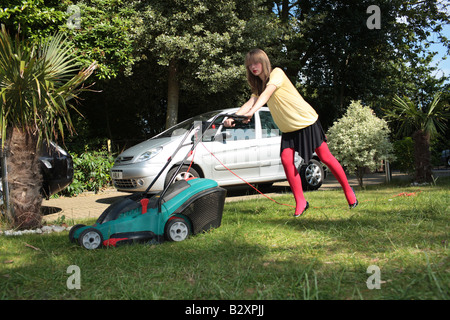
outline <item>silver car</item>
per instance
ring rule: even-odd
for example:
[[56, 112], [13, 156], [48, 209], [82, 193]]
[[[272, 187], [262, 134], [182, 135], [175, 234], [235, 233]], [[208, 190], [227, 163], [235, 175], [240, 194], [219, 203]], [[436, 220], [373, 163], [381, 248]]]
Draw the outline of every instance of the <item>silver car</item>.
[[[221, 125], [227, 114], [235, 113], [239, 108], [219, 110], [203, 114], [180, 123], [148, 140], [127, 149], [116, 158], [115, 163], [111, 170], [111, 175], [115, 188], [120, 191], [131, 192], [145, 191], [150, 184], [163, 167], [194, 122], [208, 121], [219, 113], [225, 115], [217, 117], [214, 124], [205, 135], [192, 154], [186, 159], [185, 163], [174, 180], [188, 179], [194, 177], [202, 177], [216, 180], [220, 186], [230, 186], [248, 183], [263, 185], [270, 185], [275, 182], [287, 180], [280, 160], [280, 149], [281, 133], [274, 122], [268, 108], [263, 106], [252, 118], [248, 124], [236, 122], [236, 126], [232, 128], [227, 128]], [[296, 164], [301, 175], [304, 189], [309, 190], [315, 190], [319, 188], [325, 178], [326, 171], [316, 156], [307, 164], [296, 154]], [[185, 141], [185, 145], [181, 148], [172, 161], [152, 187], [151, 191], [160, 191], [169, 183], [178, 166], [191, 148], [191, 144], [196, 134], [195, 129]]]

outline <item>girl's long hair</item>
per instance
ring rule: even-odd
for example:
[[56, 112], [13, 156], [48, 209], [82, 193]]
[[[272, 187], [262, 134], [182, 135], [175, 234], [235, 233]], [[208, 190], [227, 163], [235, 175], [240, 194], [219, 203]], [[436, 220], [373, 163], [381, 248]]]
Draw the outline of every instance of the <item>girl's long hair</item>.
[[[263, 50], [259, 49], [253, 49], [247, 53], [245, 59], [245, 63], [247, 78], [249, 84], [251, 88], [253, 94], [260, 95], [264, 90], [269, 79], [272, 69], [270, 61], [267, 55]], [[264, 80], [263, 80], [258, 76], [253, 75], [249, 69], [249, 66], [254, 63], [262, 63], [262, 72]]]

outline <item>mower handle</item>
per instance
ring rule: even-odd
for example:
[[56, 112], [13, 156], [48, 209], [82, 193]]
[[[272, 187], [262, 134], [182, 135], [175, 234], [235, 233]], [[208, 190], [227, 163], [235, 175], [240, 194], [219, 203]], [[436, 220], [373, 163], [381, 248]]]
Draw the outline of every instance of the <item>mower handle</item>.
[[[200, 138], [192, 143], [192, 147], [178, 166], [177, 170], [165, 188], [161, 191], [160, 196], [158, 200], [158, 212], [161, 212], [161, 201], [167, 190], [173, 182], [175, 178], [182, 166], [184, 162], [195, 148], [199, 141], [201, 141], [206, 130], [210, 128], [211, 126], [220, 115], [223, 115], [219, 113], [215, 116], [213, 118], [210, 122], [207, 123], [206, 127], [202, 130]], [[142, 194], [143, 198], [146, 195], [165, 169], [167, 168], [169, 164], [173, 159], [178, 151], [184, 146], [184, 143], [188, 136], [195, 128], [195, 124], [192, 124], [191, 128], [187, 131], [182, 140], [176, 149], [165, 164], [162, 169], [153, 180], [147, 188]], [[223, 114], [227, 117], [242, 121], [249, 118], [241, 115], [232, 114]]]
[[234, 113], [235, 114], [225, 114], [225, 116], [232, 119], [236, 121], [241, 121], [246, 120], [249, 118], [243, 115], [238, 115]]

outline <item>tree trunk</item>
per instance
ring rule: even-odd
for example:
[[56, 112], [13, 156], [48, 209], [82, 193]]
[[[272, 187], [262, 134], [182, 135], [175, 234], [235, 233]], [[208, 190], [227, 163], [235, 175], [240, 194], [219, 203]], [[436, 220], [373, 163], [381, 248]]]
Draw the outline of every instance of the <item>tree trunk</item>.
[[430, 135], [421, 130], [417, 130], [413, 135], [414, 145], [415, 167], [415, 182], [431, 182], [432, 180], [431, 162], [430, 143]]
[[177, 76], [177, 66], [175, 60], [171, 60], [169, 64], [168, 88], [167, 114], [166, 121], [166, 130], [177, 123], [178, 110], [179, 96], [179, 84]]
[[282, 6], [281, 19], [282, 23], [287, 24], [287, 23], [289, 19], [289, 9], [290, 11], [289, 2], [291, 1], [287, 0], [282, 0]]
[[363, 186], [363, 178], [366, 168], [367, 167], [357, 167], [356, 172], [356, 174], [359, 186], [362, 188]]
[[7, 158], [8, 178], [11, 205], [14, 213], [14, 226], [18, 229], [28, 229], [40, 227], [42, 219], [40, 212], [42, 201], [41, 189], [42, 185], [42, 177], [38, 154], [36, 153], [37, 135], [32, 135], [29, 131], [18, 128], [13, 128], [9, 133], [7, 142], [9, 154]]

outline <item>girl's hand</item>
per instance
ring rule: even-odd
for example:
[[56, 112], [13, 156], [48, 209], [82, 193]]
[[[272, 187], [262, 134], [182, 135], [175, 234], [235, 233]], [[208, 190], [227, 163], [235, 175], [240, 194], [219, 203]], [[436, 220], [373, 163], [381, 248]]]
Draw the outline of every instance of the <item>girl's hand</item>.
[[246, 124], [250, 122], [253, 116], [253, 114], [251, 113], [245, 113], [247, 114], [242, 115], [248, 118], [244, 120], [241, 121], [245, 124]]
[[223, 122], [223, 123], [225, 127], [233, 127], [235, 126], [235, 122], [234, 119], [230, 118], [229, 118], [227, 119]]

